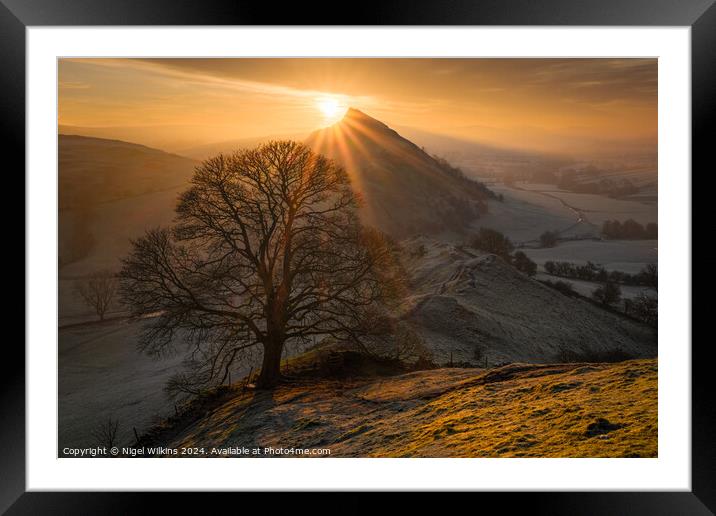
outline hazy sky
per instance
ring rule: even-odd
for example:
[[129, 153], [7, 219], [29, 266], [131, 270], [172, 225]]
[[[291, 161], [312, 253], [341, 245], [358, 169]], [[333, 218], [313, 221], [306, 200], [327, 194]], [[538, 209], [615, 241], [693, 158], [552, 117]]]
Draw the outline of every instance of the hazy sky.
[[394, 127], [404, 126], [509, 147], [571, 152], [616, 142], [657, 141], [657, 60], [651, 59], [65, 59], [59, 61], [59, 124], [86, 128], [85, 133], [118, 138], [172, 150], [212, 142], [270, 135], [304, 134], [337, 121], [348, 106], [356, 107]]

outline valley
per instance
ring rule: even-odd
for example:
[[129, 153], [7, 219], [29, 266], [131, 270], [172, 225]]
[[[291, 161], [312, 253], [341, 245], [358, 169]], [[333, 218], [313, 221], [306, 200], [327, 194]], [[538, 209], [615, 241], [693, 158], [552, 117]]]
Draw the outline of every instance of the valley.
[[[657, 240], [606, 240], [599, 235], [605, 219], [657, 222], [657, 202], [646, 197], [618, 198], [564, 191], [553, 185], [520, 181], [510, 185], [449, 167], [385, 124], [357, 110], [350, 110], [340, 122], [309, 135], [306, 144], [344, 165], [363, 202], [360, 213], [364, 223], [376, 226], [396, 240], [409, 282], [409, 292], [394, 315], [421, 341], [410, 361], [420, 356], [429, 362], [424, 369], [379, 376], [353, 371], [338, 379], [303, 377], [268, 393], [244, 388], [246, 375], [259, 370], [261, 358], [257, 353], [233, 368], [219, 404], [191, 420], [192, 402], [178, 404], [164, 393], [165, 383], [180, 370], [190, 351], [177, 337], [176, 353], [149, 358], [137, 349], [137, 336], [146, 320], [132, 320], [116, 299], [102, 323], [75, 293], [76, 281], [97, 270], [118, 271], [134, 240], [147, 230], [172, 223], [178, 196], [187, 188], [198, 158], [226, 144], [193, 148], [191, 159], [124, 142], [60, 135], [61, 196], [58, 337], [60, 448], [92, 442], [94, 429], [110, 418], [120, 423], [119, 440], [131, 445], [136, 431], [145, 441], [163, 445], [270, 445], [281, 442], [330, 447], [334, 456], [656, 456], [656, 329], [585, 299], [570, 297], [538, 281], [553, 278], [543, 270], [546, 261], [595, 262], [609, 270], [634, 273], [657, 260]], [[538, 265], [534, 278], [520, 272], [502, 257], [464, 245], [481, 227], [500, 231]], [[289, 372], [291, 360], [333, 353], [333, 344], [318, 340], [288, 347], [283, 356]], [[576, 291], [587, 299], [599, 284], [570, 279]], [[561, 239], [554, 247], [539, 247], [539, 237], [545, 231], [556, 231]], [[650, 289], [624, 286], [621, 295], [629, 300]], [[490, 155], [494, 167], [514, 162], [514, 155]], [[618, 356], [629, 360], [603, 364], [597, 357]], [[562, 363], [565, 356], [581, 357], [583, 363]], [[640, 397], [650, 400], [636, 407], [628, 401]]]

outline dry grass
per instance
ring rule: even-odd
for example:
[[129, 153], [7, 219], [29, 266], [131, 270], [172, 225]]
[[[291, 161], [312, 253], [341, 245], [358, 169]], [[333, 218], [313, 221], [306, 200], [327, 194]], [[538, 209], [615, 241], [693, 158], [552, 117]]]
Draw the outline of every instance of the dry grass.
[[513, 365], [487, 371], [479, 369], [443, 369], [417, 372], [388, 378], [335, 381], [309, 380], [282, 386], [274, 392], [238, 393], [191, 424], [183, 424], [182, 430], [155, 434], [154, 443], [170, 446], [216, 446], [330, 448], [334, 457], [657, 457], [657, 360], [649, 359], [610, 364]]

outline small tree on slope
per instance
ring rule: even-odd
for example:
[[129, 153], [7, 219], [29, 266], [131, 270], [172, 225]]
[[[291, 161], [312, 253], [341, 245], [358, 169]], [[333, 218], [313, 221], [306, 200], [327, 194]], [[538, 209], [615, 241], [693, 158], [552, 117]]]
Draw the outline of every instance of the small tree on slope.
[[117, 290], [117, 278], [112, 272], [105, 270], [96, 272], [85, 278], [78, 279], [75, 283], [75, 291], [87, 306], [93, 309], [102, 321], [113, 300]]

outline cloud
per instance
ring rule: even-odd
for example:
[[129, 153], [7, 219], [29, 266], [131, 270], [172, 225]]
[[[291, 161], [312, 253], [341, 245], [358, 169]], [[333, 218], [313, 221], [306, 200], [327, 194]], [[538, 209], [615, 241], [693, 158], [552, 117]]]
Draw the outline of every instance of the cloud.
[[176, 58], [142, 59], [114, 58], [86, 59], [60, 59], [60, 114], [67, 124], [86, 126], [133, 126], [139, 123], [152, 126], [201, 127], [201, 131], [186, 129], [181, 137], [188, 139], [224, 139], [310, 131], [322, 126], [323, 118], [316, 106], [318, 99], [332, 97], [342, 106], [354, 106], [391, 125], [409, 126], [469, 138], [481, 136], [474, 124], [487, 124], [501, 128], [501, 137], [508, 143], [532, 135], [537, 139], [541, 130], [570, 135], [569, 127], [584, 127], [585, 137], [609, 134], [619, 138], [640, 138], [656, 133], [658, 64], [656, 59], [516, 59], [330, 58]]

